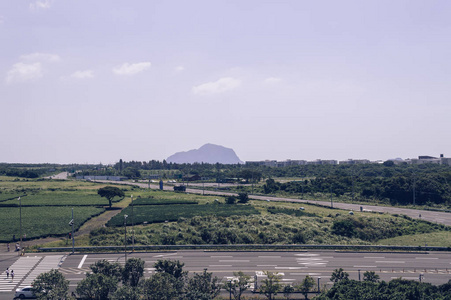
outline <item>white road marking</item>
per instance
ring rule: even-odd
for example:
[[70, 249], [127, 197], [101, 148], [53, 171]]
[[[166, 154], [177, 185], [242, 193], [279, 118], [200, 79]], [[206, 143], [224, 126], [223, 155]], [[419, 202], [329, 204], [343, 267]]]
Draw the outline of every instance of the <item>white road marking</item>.
[[153, 256], [156, 257], [162, 257], [171, 256], [178, 255], [178, 253], [173, 253], [169, 254], [164, 254]]
[[228, 262], [230, 263], [237, 262], [241, 263], [242, 262], [250, 262], [250, 260], [219, 260], [219, 262], [223, 262], [224, 263]]
[[258, 258], [281, 258], [281, 256], [258, 256]]
[[257, 267], [277, 267], [277, 265], [257, 265]]
[[80, 264], [78, 266], [79, 269], [82, 268], [83, 265], [85, 261], [88, 256], [89, 255], [84, 255], [81, 261], [80, 260]]
[[396, 263], [403, 264], [406, 262], [404, 261], [376, 261], [376, 263]]
[[420, 259], [431, 260], [435, 260], [439, 258], [429, 257], [415, 257], [415, 259]]
[[209, 267], [232, 267], [232, 265], [209, 265]]
[[385, 259], [385, 257], [371, 257], [367, 256], [369, 257], [363, 257], [366, 259]]

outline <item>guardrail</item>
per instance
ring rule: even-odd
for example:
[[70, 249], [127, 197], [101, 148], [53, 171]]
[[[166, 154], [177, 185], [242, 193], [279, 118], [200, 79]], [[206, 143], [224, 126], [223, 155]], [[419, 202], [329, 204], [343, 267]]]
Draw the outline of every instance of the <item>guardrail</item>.
[[[127, 245], [127, 252], [131, 252], [132, 247], [136, 251], [153, 251], [188, 250], [230, 250], [237, 251], [270, 250], [274, 251], [295, 250], [304, 250], [313, 249], [317, 250], [362, 251], [411, 251], [451, 251], [451, 247], [419, 246], [388, 246], [366, 245], [275, 245], [253, 244], [251, 245], [243, 244], [237, 245], [134, 245], [136, 246]], [[38, 248], [39, 251], [46, 252], [72, 252], [72, 250], [79, 252], [93, 252], [106, 251], [121, 252], [125, 250], [124, 244], [121, 246], [101, 246], [69, 247], [44, 247]]]

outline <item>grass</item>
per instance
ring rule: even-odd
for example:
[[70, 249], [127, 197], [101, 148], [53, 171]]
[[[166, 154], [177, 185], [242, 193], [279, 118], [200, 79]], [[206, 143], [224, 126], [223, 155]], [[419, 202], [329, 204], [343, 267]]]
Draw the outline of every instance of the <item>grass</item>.
[[439, 232], [434, 232], [421, 234], [409, 235], [400, 236], [392, 238], [379, 240], [377, 243], [379, 245], [388, 245], [411, 246], [428, 246], [447, 247], [451, 247], [451, 231], [441, 231]]
[[[215, 215], [218, 216], [245, 215], [256, 214], [260, 213], [256, 209], [251, 206], [247, 205], [203, 204], [205, 205], [180, 204], [175, 205], [141, 206], [135, 206], [133, 210], [133, 220], [134, 224], [155, 223], [169, 221], [176, 221], [181, 218], [191, 218], [197, 216]], [[129, 206], [120, 213], [111, 219], [107, 224], [107, 226], [123, 226], [124, 222], [124, 215], [128, 215], [127, 224], [131, 225], [132, 208]]]

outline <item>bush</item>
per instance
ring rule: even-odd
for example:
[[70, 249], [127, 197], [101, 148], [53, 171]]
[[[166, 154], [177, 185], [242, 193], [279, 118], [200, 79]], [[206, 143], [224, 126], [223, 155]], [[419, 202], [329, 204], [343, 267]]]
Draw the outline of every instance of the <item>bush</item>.
[[230, 196], [226, 198], [226, 204], [235, 204], [236, 202], [236, 198], [232, 196]]

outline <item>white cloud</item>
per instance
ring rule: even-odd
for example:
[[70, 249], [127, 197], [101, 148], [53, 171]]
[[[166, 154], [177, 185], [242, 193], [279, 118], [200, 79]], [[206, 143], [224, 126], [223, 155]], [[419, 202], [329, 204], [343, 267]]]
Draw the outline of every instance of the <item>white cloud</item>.
[[4, 22], [4, 17], [0, 15], [0, 24], [3, 24]]
[[83, 71], [77, 71], [72, 74], [71, 75], [72, 78], [81, 79], [86, 79], [93, 78], [94, 76], [94, 72], [91, 70], [85, 70]]
[[13, 65], [12, 67], [8, 72], [6, 77], [6, 81], [8, 84], [16, 82], [20, 82], [27, 81], [39, 78], [43, 76], [41, 64], [39, 62], [28, 64], [20, 62]]
[[23, 61], [24, 60], [32, 62], [57, 62], [61, 61], [61, 59], [58, 55], [54, 54], [46, 53], [33, 53], [31, 54], [23, 55], [20, 57]]
[[279, 82], [283, 80], [282, 79], [277, 77], [268, 77], [270, 78], [266, 78], [264, 81], [265, 83], [270, 84], [274, 84]]
[[230, 77], [224, 77], [214, 82], [210, 82], [202, 84], [195, 86], [192, 88], [192, 92], [197, 95], [208, 95], [221, 93], [238, 88], [241, 84], [241, 80]]
[[185, 70], [185, 67], [183, 66], [177, 66], [175, 69], [176, 72], [181, 72]]
[[51, 7], [51, 1], [49, 0], [39, 0], [29, 4], [29, 8], [32, 10], [47, 9]]
[[113, 72], [118, 75], [134, 75], [138, 73], [142, 72], [150, 68], [152, 63], [148, 62], [141, 62], [139, 63], [130, 64], [128, 63], [124, 63], [123, 65], [113, 68]]

